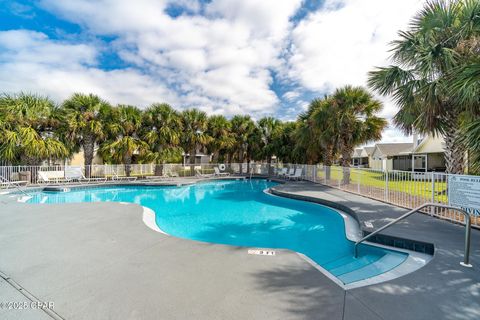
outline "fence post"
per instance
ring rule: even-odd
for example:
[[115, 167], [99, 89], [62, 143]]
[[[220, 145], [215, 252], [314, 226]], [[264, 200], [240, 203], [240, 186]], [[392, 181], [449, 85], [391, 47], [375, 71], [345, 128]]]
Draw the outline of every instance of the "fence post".
[[356, 170], [358, 176], [357, 183], [357, 193], [360, 194], [360, 187], [361, 181], [362, 171], [360, 168]]
[[385, 184], [386, 182], [385, 191], [385, 201], [389, 202], [389, 174], [388, 170], [385, 170]]
[[[435, 173], [431, 172], [431, 202], [434, 203], [435, 203], [435, 181], [434, 174]], [[430, 213], [433, 217], [435, 214], [435, 210], [436, 210], [434, 206], [431, 206]]]

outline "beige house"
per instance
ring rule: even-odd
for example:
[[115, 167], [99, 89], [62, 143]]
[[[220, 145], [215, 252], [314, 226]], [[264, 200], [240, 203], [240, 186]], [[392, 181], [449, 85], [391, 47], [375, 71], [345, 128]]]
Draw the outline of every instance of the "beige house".
[[[69, 165], [74, 166], [84, 165], [84, 153], [83, 149], [79, 151], [79, 152], [74, 154], [70, 159], [66, 159], [65, 164], [65, 165]], [[99, 148], [95, 148], [94, 151], [94, 157], [92, 163], [92, 165], [100, 165], [104, 164], [102, 157], [97, 153], [98, 149]]]
[[[408, 165], [407, 157], [413, 150], [413, 143], [377, 143], [372, 153], [372, 160], [370, 164], [370, 168], [374, 169], [385, 170], [409, 170]], [[410, 161], [410, 171], [411, 169], [411, 159]]]

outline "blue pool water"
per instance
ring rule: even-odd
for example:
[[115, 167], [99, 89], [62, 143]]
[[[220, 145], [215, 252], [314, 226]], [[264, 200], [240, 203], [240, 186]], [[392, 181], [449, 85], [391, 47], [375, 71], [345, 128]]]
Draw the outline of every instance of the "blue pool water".
[[30, 199], [29, 203], [62, 203], [112, 201], [134, 203], [151, 208], [156, 214], [156, 222], [160, 229], [173, 236], [208, 242], [251, 247], [274, 248], [285, 248], [304, 254], [334, 275], [346, 284], [365, 279], [386, 272], [406, 260], [407, 254], [367, 245], [361, 245], [358, 258], [353, 258], [353, 243], [346, 239], [344, 221], [341, 215], [327, 207], [307, 202], [273, 196], [262, 191], [276, 184], [265, 180], [223, 180], [178, 187], [156, 186], [105, 186], [94, 188], [73, 189], [68, 192], [38, 192]]

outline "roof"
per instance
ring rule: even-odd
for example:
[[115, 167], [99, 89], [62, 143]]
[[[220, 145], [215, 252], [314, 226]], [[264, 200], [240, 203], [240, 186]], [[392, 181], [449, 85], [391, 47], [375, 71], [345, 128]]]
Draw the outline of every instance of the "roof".
[[413, 153], [443, 153], [445, 149], [445, 144], [443, 136], [431, 136], [429, 135], [422, 140], [415, 149]]
[[371, 156], [372, 155], [375, 148], [375, 146], [371, 146], [367, 147], [364, 147], [364, 149], [368, 156]]
[[352, 158], [358, 158], [363, 157], [362, 153], [363, 149], [364, 148], [356, 148], [353, 152], [352, 154]]
[[411, 153], [413, 149], [413, 143], [379, 143], [374, 147], [378, 148], [378, 149], [383, 156], [393, 156], [407, 153]]

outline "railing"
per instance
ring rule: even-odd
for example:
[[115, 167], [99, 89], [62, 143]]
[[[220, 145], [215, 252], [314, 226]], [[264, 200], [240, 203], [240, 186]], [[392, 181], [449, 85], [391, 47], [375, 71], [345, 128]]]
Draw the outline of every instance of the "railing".
[[386, 229], [410, 216], [415, 213], [420, 211], [424, 208], [429, 207], [439, 207], [460, 212], [464, 215], [465, 219], [465, 232], [464, 255], [464, 261], [460, 263], [462, 266], [469, 267], [473, 267], [469, 262], [470, 249], [471, 237], [471, 222], [470, 215], [464, 210], [460, 208], [444, 205], [433, 203], [426, 203], [413, 209], [378, 229], [359, 240], [354, 244], [354, 255], [356, 259], [358, 255], [358, 246], [363, 242]]

